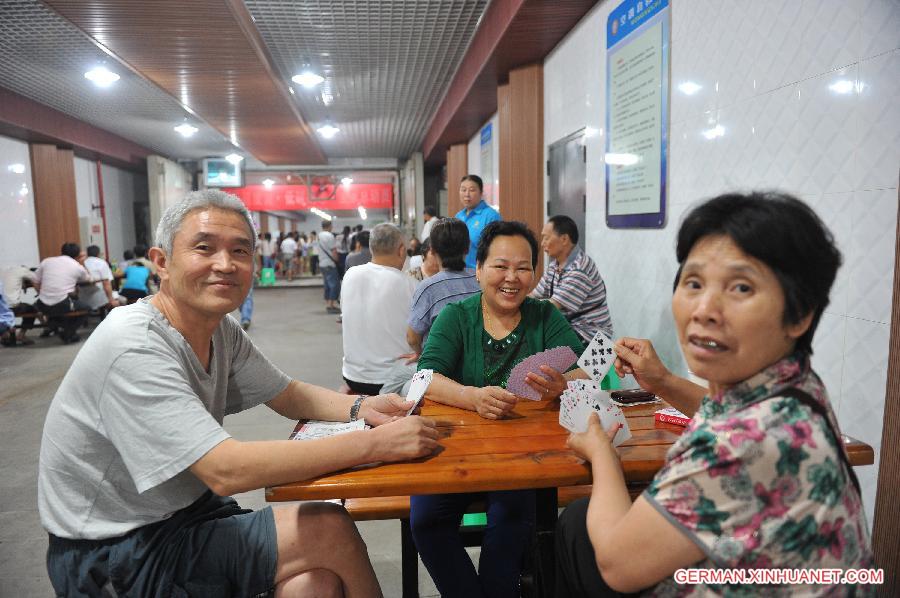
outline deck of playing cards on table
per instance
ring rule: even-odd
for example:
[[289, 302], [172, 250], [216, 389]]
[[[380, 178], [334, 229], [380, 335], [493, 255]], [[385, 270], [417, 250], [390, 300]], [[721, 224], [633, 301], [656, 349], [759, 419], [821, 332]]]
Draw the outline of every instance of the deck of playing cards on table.
[[537, 353], [525, 359], [516, 365], [511, 371], [507, 381], [506, 390], [520, 397], [537, 401], [543, 396], [526, 382], [526, 375], [531, 371], [549, 380], [549, 376], [539, 368], [543, 365], [547, 365], [562, 374], [569, 370], [576, 362], [577, 356], [569, 346], [560, 346]]

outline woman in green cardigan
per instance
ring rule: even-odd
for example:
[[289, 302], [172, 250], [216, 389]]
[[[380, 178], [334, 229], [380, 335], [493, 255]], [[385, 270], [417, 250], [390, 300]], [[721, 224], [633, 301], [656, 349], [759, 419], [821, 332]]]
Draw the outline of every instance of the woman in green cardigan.
[[[563, 316], [552, 304], [526, 297], [534, 283], [538, 246], [535, 235], [522, 223], [499, 221], [485, 227], [478, 245], [476, 275], [482, 291], [458, 303], [447, 305], [434, 322], [417, 368], [434, 370], [434, 377], [425, 396], [430, 400], [474, 411], [486, 419], [500, 419], [514, 408], [518, 398], [505, 389], [509, 372], [523, 359], [544, 350], [564, 345], [581, 354], [583, 347], [577, 335]], [[518, 596], [522, 560], [534, 527], [535, 503], [533, 490], [414, 496], [411, 501], [411, 527], [417, 548], [442, 597]], [[458, 532], [460, 519], [468, 505], [476, 500], [485, 501], [488, 520], [477, 573], [467, 554]], [[534, 373], [528, 374], [529, 384], [549, 400], [558, 397], [566, 387], [564, 376], [546, 366], [542, 366], [550, 380]]]

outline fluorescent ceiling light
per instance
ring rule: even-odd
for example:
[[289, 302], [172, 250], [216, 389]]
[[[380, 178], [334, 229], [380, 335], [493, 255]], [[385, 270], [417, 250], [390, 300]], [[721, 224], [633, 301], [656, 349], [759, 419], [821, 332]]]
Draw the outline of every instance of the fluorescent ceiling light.
[[266, 189], [271, 189], [275, 182], [275, 181], [269, 178], [265, 178], [262, 182]]
[[112, 84], [120, 79], [119, 75], [110, 71], [105, 67], [101, 66], [92, 69], [84, 73], [84, 77], [92, 82], [99, 87], [104, 88], [111, 86]]
[[843, 79], [835, 82], [828, 86], [832, 92], [840, 94], [848, 94], [852, 92], [856, 89], [857, 91], [861, 91], [861, 86], [856, 86], [852, 80]]
[[358, 211], [359, 215], [362, 220], [366, 220], [367, 218], [367, 213], [366, 209], [362, 206], [358, 206]]
[[16, 163], [8, 165], [8, 171], [17, 174], [24, 174], [25, 170], [25, 165], [20, 163]]
[[173, 128], [174, 130], [184, 137], [188, 138], [194, 135], [199, 129], [187, 123], [183, 123]]
[[238, 165], [243, 159], [243, 157], [235, 153], [232, 153], [224, 157], [229, 162], [234, 165]]
[[329, 124], [316, 129], [322, 137], [326, 139], [330, 139], [334, 137], [341, 129]]
[[343, 177], [341, 180], [341, 184], [345, 186], [345, 187], [349, 187], [353, 182], [353, 180], [351, 177], [347, 176], [348, 177]]
[[292, 77], [292, 81], [308, 89], [320, 84], [324, 81], [324, 77], [311, 71], [307, 70], [299, 74]]
[[678, 85], [678, 90], [687, 95], [693, 95], [703, 88], [702, 86], [694, 82], [690, 81], [686, 81]]
[[331, 215], [318, 208], [314, 207], [309, 210], [324, 220], [330, 221], [334, 218]]
[[726, 130], [721, 125], [717, 125], [710, 129], [703, 131], [702, 134], [706, 139], [711, 140], [724, 135]]
[[605, 163], [610, 165], [629, 166], [638, 163], [639, 159], [638, 155], [627, 153], [606, 153], [604, 157]]

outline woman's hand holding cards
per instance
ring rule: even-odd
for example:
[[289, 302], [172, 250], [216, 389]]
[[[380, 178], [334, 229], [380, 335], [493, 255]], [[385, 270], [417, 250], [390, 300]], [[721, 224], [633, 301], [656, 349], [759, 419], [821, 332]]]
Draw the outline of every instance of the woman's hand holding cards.
[[629, 374], [633, 376], [641, 388], [657, 395], [664, 396], [669, 379], [672, 375], [659, 358], [650, 340], [623, 337], [615, 342], [614, 349], [616, 356], [614, 364], [617, 375], [621, 378]]
[[567, 382], [563, 375], [555, 369], [547, 365], [542, 365], [539, 369], [547, 375], [551, 379], [533, 372], [527, 373], [525, 380], [528, 385], [541, 394], [542, 399], [556, 399], [567, 389]]
[[583, 433], [571, 433], [567, 440], [567, 446], [571, 449], [581, 458], [591, 463], [601, 451], [611, 451], [615, 453], [612, 442], [621, 427], [619, 423], [611, 426], [610, 430], [604, 431], [597, 413], [591, 413], [588, 420], [588, 429]]

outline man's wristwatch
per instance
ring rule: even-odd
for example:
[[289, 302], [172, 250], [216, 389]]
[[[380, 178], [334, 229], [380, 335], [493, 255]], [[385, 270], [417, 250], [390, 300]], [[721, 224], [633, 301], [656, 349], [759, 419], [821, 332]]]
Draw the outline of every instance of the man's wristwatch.
[[359, 416], [359, 411], [362, 404], [366, 397], [363, 395], [359, 395], [356, 399], [351, 407], [350, 412], [350, 417], [349, 421], [353, 422], [357, 420]]

